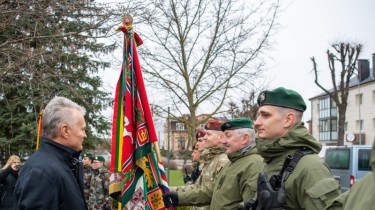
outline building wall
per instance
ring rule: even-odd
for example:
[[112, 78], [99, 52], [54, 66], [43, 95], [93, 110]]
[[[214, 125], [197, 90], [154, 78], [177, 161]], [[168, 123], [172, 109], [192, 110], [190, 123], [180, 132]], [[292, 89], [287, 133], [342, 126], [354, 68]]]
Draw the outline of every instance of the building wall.
[[[370, 146], [374, 142], [375, 132], [375, 82], [371, 82], [373, 83], [361, 84], [361, 85], [351, 89], [348, 99], [348, 105], [346, 115], [347, 128], [347, 132], [351, 132], [357, 134], [359, 133], [359, 119], [363, 120], [363, 128], [361, 131], [362, 134], [365, 134], [365, 144]], [[360, 106], [358, 103], [358, 95], [362, 93], [362, 103]]]
[[[362, 144], [370, 145], [374, 142], [375, 134], [375, 81], [372, 82], [353, 87], [349, 90], [348, 103], [346, 114], [346, 119], [347, 129], [346, 133], [350, 132], [356, 134], [363, 133], [365, 139]], [[319, 140], [319, 98], [311, 99], [311, 105], [312, 117], [311, 121], [312, 125], [312, 134], [315, 138]], [[359, 127], [359, 117], [363, 122], [363, 128], [360, 132]], [[359, 105], [359, 94], [362, 94], [362, 103], [363, 104]], [[351, 145], [354, 143], [348, 142], [345, 138], [344, 143], [346, 145]]]

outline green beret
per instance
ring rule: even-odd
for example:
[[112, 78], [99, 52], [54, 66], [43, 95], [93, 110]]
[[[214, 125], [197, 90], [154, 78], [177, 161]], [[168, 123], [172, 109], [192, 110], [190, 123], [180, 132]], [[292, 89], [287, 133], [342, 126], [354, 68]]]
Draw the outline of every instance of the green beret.
[[282, 87], [280, 87], [270, 91], [266, 90], [266, 91], [261, 92], [258, 97], [257, 102], [259, 106], [260, 107], [264, 105], [269, 105], [282, 107], [295, 109], [295, 110], [303, 112], [306, 110], [306, 105], [301, 95], [296, 92], [292, 90], [286, 89]]
[[236, 118], [222, 124], [221, 126], [221, 130], [223, 131], [228, 130], [232, 130], [244, 128], [249, 128], [253, 129], [253, 121], [248, 118]]
[[89, 157], [87, 158], [93, 159], [93, 155], [90, 153], [85, 153], [81, 156], [84, 158], [85, 157]]
[[96, 156], [95, 155], [94, 160], [102, 161], [100, 162], [105, 162], [105, 158], [102, 156]]

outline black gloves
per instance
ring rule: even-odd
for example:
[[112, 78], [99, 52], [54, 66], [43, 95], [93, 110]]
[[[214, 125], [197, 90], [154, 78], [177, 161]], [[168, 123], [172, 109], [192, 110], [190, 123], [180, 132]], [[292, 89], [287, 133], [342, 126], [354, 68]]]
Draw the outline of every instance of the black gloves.
[[284, 188], [282, 185], [278, 191], [274, 190], [270, 183], [267, 180], [266, 176], [264, 172], [261, 172], [258, 177], [257, 186], [257, 207], [252, 209], [261, 210], [280, 210], [283, 208], [285, 200], [286, 193]]
[[172, 206], [174, 207], [178, 205], [178, 196], [176, 192], [168, 192], [164, 194], [163, 195], [163, 199], [165, 207], [169, 207]]
[[195, 183], [195, 182], [199, 176], [200, 175], [200, 171], [198, 169], [193, 171], [192, 170], [191, 178], [194, 183]]
[[184, 177], [184, 182], [185, 184], [190, 181], [192, 181], [192, 179], [187, 173]]

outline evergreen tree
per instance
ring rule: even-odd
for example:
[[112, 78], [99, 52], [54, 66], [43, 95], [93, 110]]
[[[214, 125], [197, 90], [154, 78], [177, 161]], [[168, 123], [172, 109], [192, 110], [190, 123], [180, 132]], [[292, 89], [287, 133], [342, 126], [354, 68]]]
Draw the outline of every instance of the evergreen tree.
[[111, 94], [101, 88], [103, 82], [97, 72], [111, 65], [105, 58], [105, 54], [112, 51], [116, 48], [114, 43], [110, 44], [100, 41], [100, 39], [110, 36], [113, 31], [114, 21], [120, 22], [121, 18], [116, 12], [116, 8], [86, 0], [65, 0], [61, 1], [53, 0], [7, 0], [0, 3], [0, 146], [3, 155], [16, 154], [22, 155], [31, 153], [35, 150], [36, 134], [39, 113], [50, 99], [57, 95], [66, 97], [85, 107], [87, 111], [86, 118], [88, 139], [84, 142], [84, 149], [93, 148], [110, 129], [110, 123], [101, 115], [101, 111], [112, 104]]

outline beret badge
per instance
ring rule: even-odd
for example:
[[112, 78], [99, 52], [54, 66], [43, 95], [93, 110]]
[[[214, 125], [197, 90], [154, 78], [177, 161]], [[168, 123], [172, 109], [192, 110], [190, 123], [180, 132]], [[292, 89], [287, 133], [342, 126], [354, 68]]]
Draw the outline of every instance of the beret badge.
[[262, 103], [265, 101], [266, 97], [264, 92], [262, 92], [259, 96], [259, 102]]

